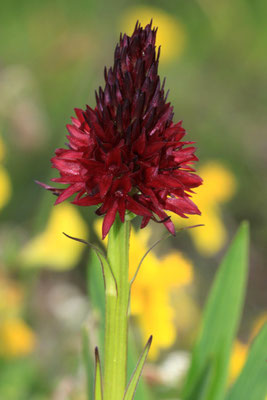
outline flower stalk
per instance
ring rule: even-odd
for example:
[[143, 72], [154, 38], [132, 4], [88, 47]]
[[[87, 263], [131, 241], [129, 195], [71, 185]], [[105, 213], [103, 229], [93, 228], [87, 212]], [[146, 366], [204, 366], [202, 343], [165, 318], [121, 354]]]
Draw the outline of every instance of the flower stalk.
[[128, 327], [128, 313], [130, 292], [129, 273], [129, 248], [130, 222], [126, 220], [123, 224], [117, 217], [109, 233], [107, 258], [116, 282], [117, 290], [110, 290], [106, 285], [106, 300], [105, 323], [105, 355], [104, 378], [104, 400], [113, 400], [122, 399], [126, 388]]

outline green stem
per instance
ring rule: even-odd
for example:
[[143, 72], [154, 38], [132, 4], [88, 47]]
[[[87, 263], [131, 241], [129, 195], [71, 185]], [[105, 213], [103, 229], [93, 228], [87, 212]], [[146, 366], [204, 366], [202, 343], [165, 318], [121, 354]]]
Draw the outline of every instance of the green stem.
[[104, 400], [122, 400], [126, 386], [127, 360], [128, 319], [128, 313], [130, 286], [129, 279], [129, 244], [130, 222], [126, 220], [123, 224], [117, 217], [109, 233], [107, 258], [117, 283], [117, 292], [106, 290], [105, 332], [105, 349], [104, 382]]

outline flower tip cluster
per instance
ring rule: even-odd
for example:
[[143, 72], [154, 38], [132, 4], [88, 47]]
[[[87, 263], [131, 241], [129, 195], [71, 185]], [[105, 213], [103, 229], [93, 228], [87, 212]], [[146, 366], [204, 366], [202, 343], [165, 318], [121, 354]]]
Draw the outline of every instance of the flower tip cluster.
[[132, 36], [122, 35], [115, 50], [113, 67], [104, 70], [105, 86], [96, 93], [96, 105], [94, 109], [87, 105], [86, 110], [75, 109], [76, 117], [72, 119], [72, 124], [67, 125], [68, 134], [68, 148], [58, 148], [52, 160], [52, 166], [60, 171], [60, 177], [51, 180], [69, 186], [58, 189], [46, 185], [42, 185], [58, 196], [56, 204], [60, 203], [75, 194], [73, 203], [82, 206], [99, 205], [96, 214], [104, 217], [102, 232], [103, 238], [108, 234], [117, 214], [124, 223], [126, 210], [142, 217], [141, 228], [145, 227], [151, 220], [162, 222], [171, 233], [175, 235], [175, 228], [166, 211], [171, 211], [186, 219], [186, 214], [200, 214], [199, 208], [190, 200], [192, 189], [202, 184], [201, 178], [196, 175], [192, 165], [197, 159], [193, 142], [181, 141], [186, 133], [180, 122], [173, 123], [173, 108], [167, 101], [167, 95], [164, 91], [165, 80], [161, 84], [158, 72], [159, 54], [156, 50], [155, 42], [157, 29], [152, 28], [152, 21], [144, 28], [137, 22]]

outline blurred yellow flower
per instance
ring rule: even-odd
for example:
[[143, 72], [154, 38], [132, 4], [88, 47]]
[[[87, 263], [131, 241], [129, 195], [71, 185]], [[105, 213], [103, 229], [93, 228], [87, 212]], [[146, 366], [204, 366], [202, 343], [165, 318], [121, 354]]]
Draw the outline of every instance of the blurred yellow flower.
[[0, 278], [0, 318], [7, 315], [9, 316], [15, 314], [17, 314], [18, 310], [20, 310], [23, 300], [23, 292], [19, 285], [9, 282], [1, 273]]
[[[138, 319], [144, 340], [145, 342], [152, 333], [153, 341], [149, 354], [150, 358], [155, 358], [158, 356], [160, 349], [169, 348], [174, 342], [177, 334], [174, 320], [175, 314], [174, 309], [170, 301], [170, 295], [173, 289], [186, 285], [192, 282], [193, 278], [193, 267], [191, 262], [179, 252], [172, 252], [165, 256], [158, 258], [151, 250], [144, 260], [140, 270], [133, 284], [131, 294], [131, 312]], [[133, 229], [131, 230], [129, 260], [129, 280], [133, 277], [141, 259], [148, 249], [148, 240], [151, 232], [148, 227], [136, 233]], [[97, 233], [101, 238], [101, 225], [102, 221], [98, 220], [95, 225]]]
[[220, 163], [216, 161], [210, 161], [204, 165], [198, 170], [198, 174], [202, 177], [204, 182], [203, 185], [196, 189], [196, 193], [194, 196], [194, 201], [202, 212], [202, 216], [191, 216], [187, 219], [183, 219], [172, 213], [172, 220], [177, 228], [198, 224], [205, 224], [205, 227], [193, 229], [189, 231], [195, 244], [195, 245], [200, 253], [206, 256], [211, 256], [217, 253], [225, 243], [227, 236], [226, 230], [223, 223], [221, 214], [220, 205], [225, 202], [231, 199], [236, 190], [236, 181], [233, 173]]
[[10, 358], [14, 357], [18, 357], [26, 355], [33, 351], [36, 343], [36, 338], [33, 332], [30, 328], [22, 319], [18, 318], [10, 318], [3, 321], [0, 320], [0, 356]]
[[75, 207], [67, 203], [63, 203], [54, 207], [53, 208], [45, 230], [30, 241], [21, 252], [21, 260], [25, 266], [45, 266], [54, 269], [62, 270], [69, 269], [75, 266], [80, 256], [83, 249], [83, 246], [63, 235], [64, 232], [72, 236], [84, 239], [87, 239], [88, 235], [88, 229], [86, 224]]
[[[0, 209], [4, 207], [8, 201], [11, 195], [11, 186], [10, 179], [7, 172], [6, 171], [2, 165], [0, 164]], [[0, 162], [3, 160], [5, 154], [5, 150], [3, 141], [2, 141], [0, 137]]]
[[[170, 295], [172, 290], [192, 282], [193, 278], [193, 268], [191, 262], [178, 252], [173, 252], [161, 258], [157, 258], [154, 253], [150, 252], [145, 259], [142, 266], [132, 287], [131, 308], [132, 314], [136, 316], [139, 322], [145, 341], [153, 333], [153, 343], [149, 354], [151, 358], [156, 358], [160, 349], [169, 348], [174, 342], [177, 334], [174, 320], [175, 312], [173, 307], [170, 302]], [[137, 254], [140, 259], [147, 250], [147, 241], [142, 231], [136, 234], [133, 230], [130, 245], [130, 276], [134, 275], [138, 262]]]
[[245, 344], [238, 340], [234, 343], [234, 345], [232, 351], [231, 359], [230, 361], [229, 382], [230, 384], [234, 382], [239, 375], [245, 363], [247, 357], [249, 345]]
[[0, 272], [0, 357], [12, 358], [26, 355], [34, 349], [36, 342], [36, 338], [34, 333], [28, 325], [23, 320], [20, 315], [23, 305], [23, 291], [19, 285], [8, 278], [2, 270]]
[[161, 61], [164, 62], [164, 61], [168, 62], [180, 56], [185, 46], [185, 41], [186, 37], [184, 27], [175, 17], [156, 7], [144, 6], [137, 6], [129, 9], [125, 12], [121, 14], [120, 23], [120, 28], [122, 32], [126, 32], [128, 35], [132, 33], [137, 20], [144, 26], [150, 23], [151, 19], [153, 19], [153, 26], [158, 27], [156, 46], [161, 46]]

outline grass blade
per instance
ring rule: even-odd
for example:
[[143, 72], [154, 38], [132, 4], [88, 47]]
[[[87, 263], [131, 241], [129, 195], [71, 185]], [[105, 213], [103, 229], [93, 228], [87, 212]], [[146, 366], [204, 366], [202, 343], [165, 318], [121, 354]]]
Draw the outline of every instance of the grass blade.
[[238, 400], [242, 399], [251, 400], [262, 400], [266, 399], [267, 395], [267, 322], [261, 330], [259, 334], [255, 339], [251, 347], [247, 361], [239, 377], [230, 390], [225, 400]]
[[134, 397], [140, 377], [150, 348], [152, 340], [152, 336], [151, 335], [140, 358], [136, 367], [136, 368], [133, 373], [129, 383], [126, 389], [123, 400], [132, 400]]
[[102, 378], [101, 371], [101, 370], [99, 354], [97, 346], [95, 349], [95, 377], [94, 396], [94, 400], [103, 400]]
[[[227, 382], [229, 360], [233, 341], [238, 327], [243, 306], [247, 279], [248, 265], [248, 246], [249, 230], [248, 225], [245, 221], [241, 226], [236, 236], [222, 262], [218, 271], [204, 310], [203, 322], [198, 340], [193, 351], [192, 363], [190, 368], [183, 392], [183, 400], [200, 400], [200, 398], [207, 400], [222, 400], [225, 395], [225, 389]], [[200, 378], [205, 374], [205, 370], [209, 370], [209, 378], [205, 386], [205, 394], [202, 390], [201, 398], [197, 395]]]
[[[130, 380], [132, 373], [132, 372], [135, 368], [138, 362], [137, 347], [136, 345], [134, 336], [130, 325], [130, 328], [128, 334], [128, 359], [127, 374], [128, 380]], [[140, 376], [140, 377], [137, 388], [135, 394], [135, 400], [151, 400], [151, 394], [149, 389], [142, 376]]]

